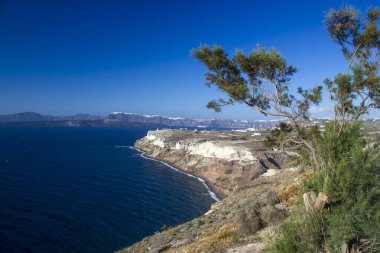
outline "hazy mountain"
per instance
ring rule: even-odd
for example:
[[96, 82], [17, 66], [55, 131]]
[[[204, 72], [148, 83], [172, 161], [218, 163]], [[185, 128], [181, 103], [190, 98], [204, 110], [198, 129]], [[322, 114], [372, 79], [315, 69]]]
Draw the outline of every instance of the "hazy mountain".
[[97, 116], [86, 114], [78, 114], [71, 116], [60, 116], [42, 115], [37, 113], [31, 112], [21, 112], [23, 113], [19, 113], [4, 115], [0, 115], [0, 122], [39, 122], [48, 121], [46, 122], [53, 121], [70, 121], [91, 120], [96, 120], [103, 119], [106, 117], [102, 116]]
[[[140, 126], [159, 127], [178, 127], [228, 129], [245, 129], [249, 128], [262, 129], [270, 128], [278, 124], [280, 120], [254, 120], [250, 121], [246, 120], [216, 119], [193, 119], [173, 117], [167, 117], [156, 115], [142, 115], [131, 113], [115, 112], [111, 113], [107, 116], [99, 116], [87, 114], [78, 114], [71, 116], [59, 116], [43, 115], [32, 112], [25, 112], [6, 115], [0, 115], [0, 123], [4, 124], [19, 125], [33, 125], [56, 126], [91, 126], [95, 127], [110, 126], [131, 126], [136, 127]], [[311, 121], [305, 122], [305, 124], [316, 123], [323, 125], [331, 119], [312, 119]], [[369, 119], [365, 121], [369, 125], [373, 125], [378, 126], [380, 121], [377, 119]]]
[[45, 121], [50, 120], [49, 118], [40, 114], [32, 112], [22, 112], [24, 113], [20, 113], [5, 115], [0, 115], [0, 122], [13, 122], [40, 121]]
[[269, 128], [274, 126], [281, 120], [256, 120], [252, 121], [244, 120], [217, 119], [191, 119], [183, 118], [165, 117], [157, 115], [141, 115], [132, 113], [114, 112], [106, 116], [105, 123], [126, 122], [132, 122], [151, 123], [163, 125], [171, 127], [186, 127], [209, 128], [253, 128], [260, 129]]

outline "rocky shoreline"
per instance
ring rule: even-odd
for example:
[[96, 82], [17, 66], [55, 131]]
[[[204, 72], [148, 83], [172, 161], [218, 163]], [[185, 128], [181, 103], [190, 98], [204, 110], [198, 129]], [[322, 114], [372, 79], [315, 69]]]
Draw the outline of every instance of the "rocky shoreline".
[[135, 142], [135, 147], [145, 153], [147, 157], [164, 162], [194, 176], [204, 179], [208, 186], [223, 199], [213, 204], [210, 210], [204, 215], [186, 223], [155, 234], [144, 239], [128, 248], [121, 250], [121, 252], [263, 252], [268, 241], [275, 236], [281, 221], [286, 217], [289, 210], [288, 203], [295, 190], [302, 180], [301, 170], [295, 166], [296, 154], [293, 149], [283, 152], [269, 150], [263, 146], [264, 133], [223, 131], [175, 130], [163, 130], [149, 131], [147, 136]]
[[205, 180], [210, 187], [222, 198], [228, 196], [238, 189], [266, 172], [277, 172], [283, 167], [290, 167], [294, 162], [294, 152], [281, 152], [270, 150], [264, 147], [262, 142], [263, 136], [255, 136], [250, 132], [216, 131], [205, 131], [193, 130], [195, 131], [165, 129], [163, 130], [149, 131], [146, 137], [136, 141], [135, 148], [144, 151], [147, 156], [167, 163], [187, 173], [192, 174]]
[[219, 201], [220, 200], [220, 196], [217, 195], [212, 188], [212, 186], [208, 185], [204, 179], [200, 177], [196, 176], [192, 174], [179, 169], [168, 163], [164, 161], [160, 160], [147, 156], [146, 157], [146, 152], [136, 147], [130, 147], [137, 151], [141, 153], [141, 157], [142, 157], [146, 159], [152, 160], [163, 163], [165, 165], [179, 172], [198, 179], [199, 181], [203, 183], [205, 187], [208, 191], [210, 195], [210, 197], [214, 199], [215, 201]]

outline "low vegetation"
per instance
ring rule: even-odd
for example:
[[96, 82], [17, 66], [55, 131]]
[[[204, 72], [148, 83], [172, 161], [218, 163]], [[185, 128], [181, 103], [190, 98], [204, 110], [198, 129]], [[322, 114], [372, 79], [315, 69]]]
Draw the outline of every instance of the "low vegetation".
[[[352, 124], [339, 136], [335, 135], [332, 122], [327, 128], [318, 143], [318, 152], [325, 162], [324, 169], [306, 180], [303, 192], [312, 190], [316, 192], [324, 192], [329, 198], [329, 204], [320, 212], [306, 212], [302, 202], [298, 202], [297, 208], [302, 211], [295, 211], [281, 227], [281, 236], [272, 244], [270, 252], [274, 253], [283, 252], [342, 252], [342, 248], [350, 248], [357, 252], [379, 252], [380, 224], [380, 163], [379, 150], [375, 148], [370, 148], [363, 137], [359, 123]], [[299, 243], [308, 241], [307, 244]]]
[[[337, 10], [330, 10], [326, 18], [326, 25], [330, 36], [342, 49], [344, 56], [348, 62], [348, 73], [338, 73], [333, 81], [327, 79], [325, 83], [330, 93], [330, 99], [334, 102], [335, 120], [327, 125], [323, 134], [314, 134], [314, 143], [321, 166], [310, 179], [305, 182], [304, 192], [323, 192], [329, 197], [326, 207], [317, 212], [294, 212], [281, 227], [281, 235], [270, 247], [270, 252], [274, 253], [285, 252], [338, 252], [346, 253], [373, 252], [380, 252], [380, 151], [371, 138], [365, 138], [365, 129], [358, 119], [372, 108], [379, 105], [377, 94], [379, 90], [380, 78], [378, 74], [379, 64], [378, 59], [380, 47], [380, 32], [377, 26], [379, 15], [379, 9], [368, 10], [365, 17], [361, 17], [358, 11], [351, 6]], [[301, 203], [297, 208], [304, 209]]]

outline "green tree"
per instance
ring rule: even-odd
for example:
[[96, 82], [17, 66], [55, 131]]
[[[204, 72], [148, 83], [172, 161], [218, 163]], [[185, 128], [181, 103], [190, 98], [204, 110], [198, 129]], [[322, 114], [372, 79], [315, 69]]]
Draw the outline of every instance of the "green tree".
[[[325, 83], [330, 94], [330, 99], [334, 104], [335, 120], [330, 124], [326, 124], [326, 131], [314, 141], [317, 147], [317, 155], [321, 162], [321, 170], [317, 172], [307, 184], [308, 189], [318, 192], [324, 192], [329, 198], [329, 207], [321, 212], [320, 221], [315, 222], [315, 226], [320, 228], [307, 235], [286, 235], [286, 225], [283, 230], [284, 234], [274, 245], [273, 252], [285, 252], [275, 245], [288, 245], [292, 247], [299, 247], [298, 243], [291, 240], [296, 236], [307, 237], [312, 234], [317, 238], [322, 238], [321, 243], [328, 252], [379, 252], [380, 224], [380, 187], [379, 183], [380, 173], [379, 149], [374, 148], [366, 142], [358, 120], [373, 108], [379, 108], [379, 91], [380, 79], [379, 74], [380, 32], [378, 27], [379, 15], [379, 8], [368, 9], [365, 15], [360, 15], [359, 11], [353, 7], [343, 7], [337, 10], [331, 9], [326, 16], [325, 21], [327, 31], [332, 40], [339, 45], [348, 64], [346, 73], [338, 73], [333, 80], [326, 79]], [[310, 222], [299, 216], [288, 223], [288, 226], [293, 227]]]
[[353, 7], [343, 7], [337, 10], [331, 9], [326, 16], [325, 23], [327, 31], [332, 40], [339, 45], [347, 62], [347, 71], [336, 75], [332, 80], [328, 79], [324, 82], [334, 105], [335, 119], [332, 123], [326, 125], [326, 131], [322, 134], [316, 126], [306, 131], [302, 123], [309, 115], [310, 105], [320, 103], [322, 87], [318, 86], [309, 90], [298, 89], [298, 94], [289, 94], [289, 83], [296, 70], [293, 66], [287, 64], [284, 58], [275, 50], [265, 50], [259, 47], [247, 55], [238, 50], [231, 59], [220, 46], [211, 47], [206, 45], [192, 51], [194, 57], [206, 65], [209, 70], [206, 74], [207, 84], [215, 86], [227, 95], [227, 99], [212, 100], [207, 107], [220, 111], [224, 105], [241, 103], [253, 108], [264, 114], [286, 118], [290, 125], [289, 129], [284, 126], [273, 133], [273, 139], [268, 138], [266, 142], [277, 145], [289, 141], [296, 144], [301, 144], [307, 149], [316, 168], [315, 174], [306, 185], [306, 189], [324, 193], [327, 198], [328, 208], [305, 212], [304, 207], [298, 212], [294, 212], [290, 218], [282, 227], [282, 233], [269, 252], [379, 252], [380, 224], [380, 182], [379, 149], [372, 147], [363, 136], [359, 119], [373, 108], [379, 108], [380, 80], [379, 73], [380, 37], [378, 8], [370, 9], [363, 15]]
[[317, 140], [318, 154], [328, 169], [327, 174], [321, 171], [316, 173], [310, 180], [306, 181], [305, 191], [325, 192], [329, 198], [328, 208], [323, 209], [319, 212], [306, 211], [301, 201], [293, 208], [290, 217], [282, 224], [280, 236], [270, 246], [267, 252], [274, 253], [300, 252], [305, 253], [324, 252], [347, 253], [341, 249], [344, 244], [350, 252], [376, 253], [380, 251], [380, 187], [379, 183], [380, 177], [380, 163], [379, 150], [367, 144], [361, 129], [361, 123], [348, 124], [340, 136], [336, 135], [333, 123], [327, 124], [325, 133]]
[[244, 104], [256, 110], [265, 115], [277, 116], [287, 119], [292, 129], [286, 140], [295, 144], [300, 144], [306, 147], [313, 162], [316, 168], [320, 167], [313, 144], [302, 136], [302, 121], [309, 119], [309, 109], [312, 104], [318, 104], [321, 100], [322, 85], [308, 90], [299, 87], [297, 94], [290, 94], [289, 89], [289, 83], [292, 77], [296, 72], [296, 68], [286, 62], [285, 58], [281, 56], [279, 52], [273, 49], [267, 50], [261, 47], [257, 47], [250, 54], [246, 55], [242, 52], [238, 50], [231, 59], [221, 46], [214, 46], [202, 45], [200, 48], [192, 50], [192, 55], [199, 61], [205, 64], [209, 71], [205, 75], [208, 86], [214, 85], [227, 95], [227, 99], [221, 99], [213, 100], [208, 103], [207, 107], [219, 112], [223, 106], [239, 103]]
[[285, 141], [292, 129], [288, 124], [281, 122], [280, 122], [278, 126], [271, 130], [270, 129], [270, 134], [268, 135], [264, 141], [264, 145], [267, 147], [276, 147], [283, 148], [283, 144], [284, 145], [287, 143]]
[[337, 10], [331, 9], [326, 16], [325, 23], [327, 31], [331, 39], [340, 46], [344, 56], [347, 61], [347, 72], [337, 74], [333, 80], [326, 79], [325, 84], [330, 94], [330, 98], [334, 105], [334, 109], [337, 122], [341, 129], [349, 121], [357, 120], [372, 108], [379, 108], [380, 104], [380, 79], [379, 72], [380, 66], [379, 62], [380, 48], [380, 31], [378, 26], [379, 16], [379, 8], [368, 9], [365, 15], [360, 15], [359, 11], [353, 7], [344, 7]]

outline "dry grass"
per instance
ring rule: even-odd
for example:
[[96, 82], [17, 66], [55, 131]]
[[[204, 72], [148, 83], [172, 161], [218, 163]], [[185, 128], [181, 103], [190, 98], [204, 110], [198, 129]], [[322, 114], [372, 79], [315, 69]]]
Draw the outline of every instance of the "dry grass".
[[198, 253], [202, 252], [207, 253], [216, 252], [223, 249], [227, 248], [234, 243], [234, 235], [236, 231], [236, 225], [232, 223], [228, 223], [220, 228], [218, 231], [212, 232], [214, 231], [209, 231], [205, 233], [199, 238], [194, 242], [183, 246], [178, 248], [171, 248], [166, 250], [165, 253]]
[[288, 185], [283, 191], [279, 193], [279, 200], [284, 203], [289, 204], [293, 204], [294, 202], [301, 193], [302, 187], [302, 183], [312, 177], [314, 173], [313, 172], [312, 170], [308, 170], [303, 173], [302, 174], [299, 179], [299, 183]]
[[303, 181], [308, 180], [310, 178], [314, 175], [314, 172], [312, 170], [309, 170], [305, 171], [303, 174], [302, 172], [301, 179]]
[[279, 199], [280, 201], [288, 204], [295, 200], [297, 198], [300, 188], [298, 185], [293, 184], [288, 186], [287, 186], [284, 191], [280, 192], [279, 197]]

